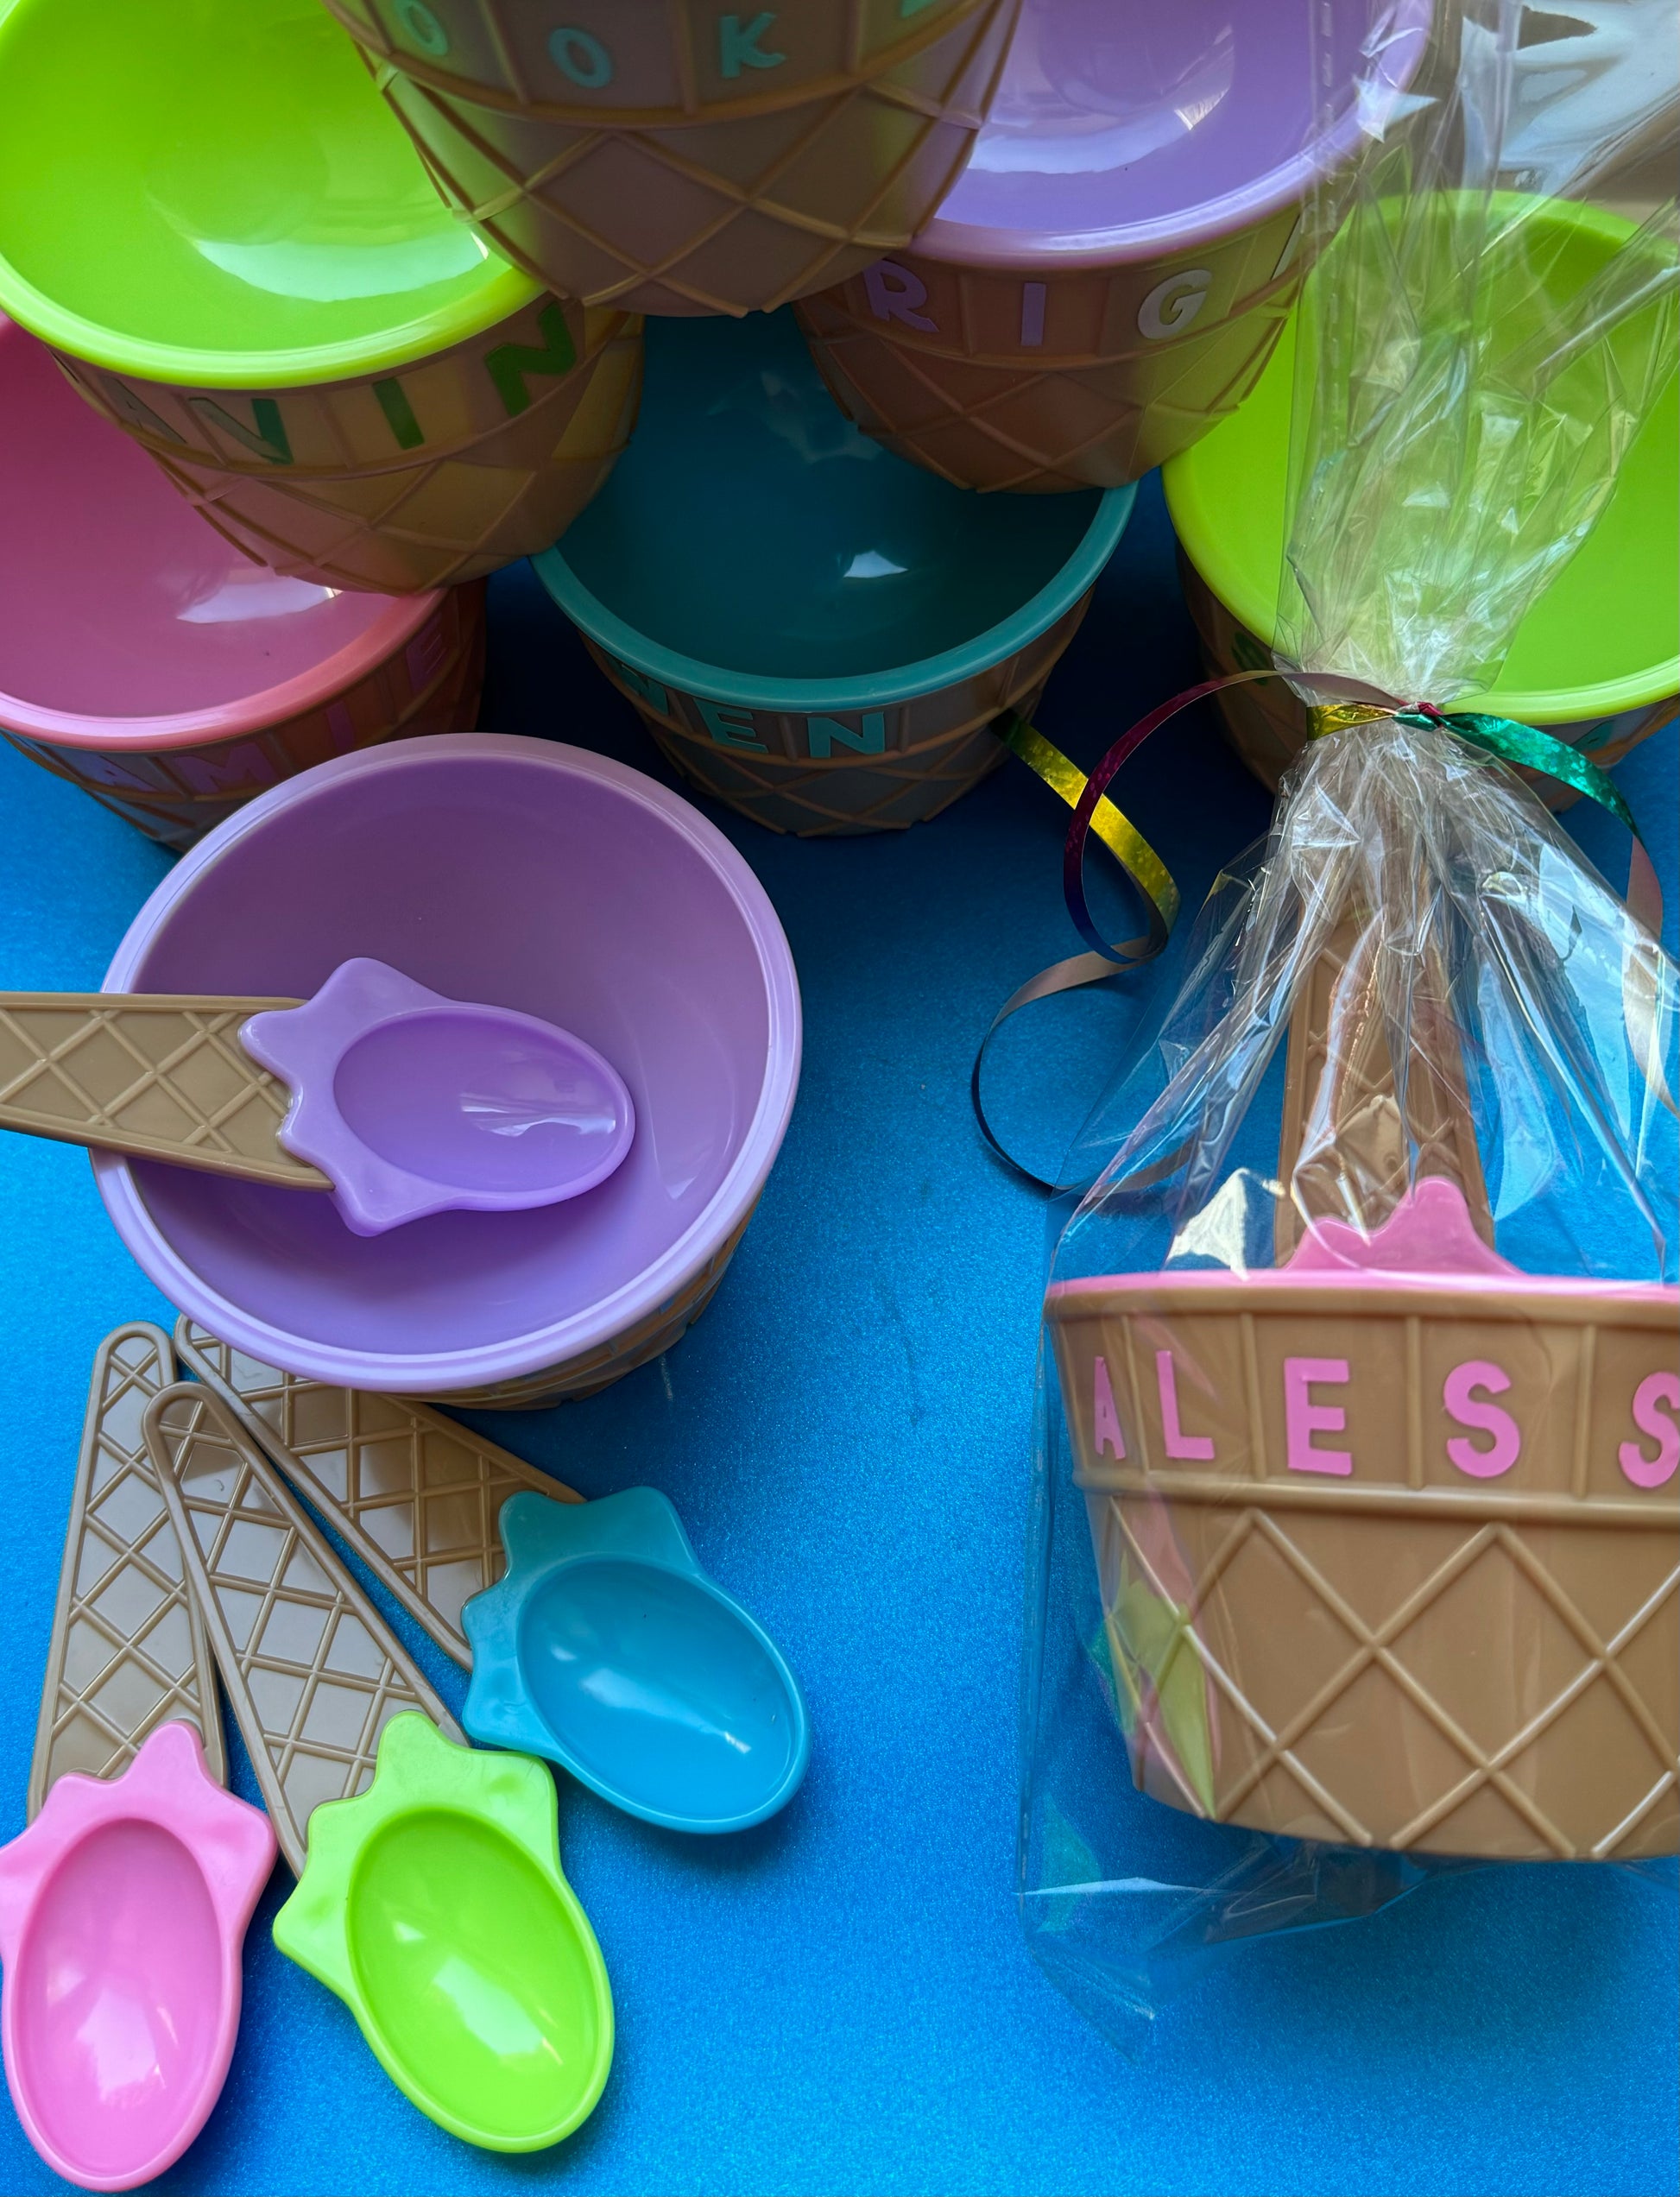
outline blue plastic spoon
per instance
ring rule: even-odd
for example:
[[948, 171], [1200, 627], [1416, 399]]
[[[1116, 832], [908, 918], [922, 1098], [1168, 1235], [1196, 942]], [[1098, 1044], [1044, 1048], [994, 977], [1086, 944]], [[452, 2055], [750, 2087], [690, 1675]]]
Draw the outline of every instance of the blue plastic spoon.
[[559, 1505], [532, 1492], [515, 1495], [502, 1506], [498, 1524], [508, 1561], [504, 1579], [466, 1602], [462, 1619], [472, 1651], [472, 1678], [462, 1721], [475, 1741], [546, 1756], [620, 1809], [666, 1828], [712, 1834], [761, 1822], [789, 1801], [805, 1771], [809, 1740], [805, 1708], [792, 1672], [761, 1627], [701, 1569], [672, 1504], [654, 1489], [633, 1489], [584, 1505]]

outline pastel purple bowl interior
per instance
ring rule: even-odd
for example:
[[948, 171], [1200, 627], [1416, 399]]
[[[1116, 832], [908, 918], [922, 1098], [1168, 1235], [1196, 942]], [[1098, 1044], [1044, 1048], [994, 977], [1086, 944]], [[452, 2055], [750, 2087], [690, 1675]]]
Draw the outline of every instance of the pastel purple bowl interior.
[[528, 1373], [593, 1348], [654, 1310], [719, 1248], [750, 1207], [780, 1145], [797, 1083], [800, 1035], [797, 984], [785, 938], [761, 887], [727, 841], [687, 803], [623, 766], [546, 742], [471, 734], [416, 741], [336, 760], [262, 796], [190, 854], [141, 910], [108, 975], [105, 988], [311, 996], [346, 956], [369, 955], [448, 995], [508, 1007], [570, 1029], [613, 1063], [631, 1091], [638, 1129], [627, 1159], [603, 1184], [568, 1203], [518, 1213], [443, 1213], [371, 1239], [351, 1234], [328, 1199], [101, 1153], [94, 1166], [109, 1211], [132, 1252], [163, 1291], [224, 1338], [293, 1370], [341, 1383], [438, 1392]]
[[1310, 0], [1026, 0], [997, 96], [967, 166], [915, 247], [941, 259], [984, 266], [1118, 262], [1215, 240], [1246, 228], [1304, 195], [1317, 175], [1347, 160], [1360, 141], [1361, 117], [1410, 81], [1421, 59], [1431, 19], [1431, 0], [1337, 0], [1323, 12], [1336, 102], [1329, 129], [1314, 132]]

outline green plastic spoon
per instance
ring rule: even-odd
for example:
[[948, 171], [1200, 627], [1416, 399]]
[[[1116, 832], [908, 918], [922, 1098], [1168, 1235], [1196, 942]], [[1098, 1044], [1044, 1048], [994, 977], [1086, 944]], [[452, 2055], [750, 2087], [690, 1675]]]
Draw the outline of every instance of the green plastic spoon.
[[521, 1755], [477, 1752], [450, 1744], [422, 1714], [404, 1713], [384, 1727], [373, 1783], [356, 1798], [320, 1806], [311, 1819], [304, 1876], [274, 1922], [275, 1944], [345, 2001], [390, 2080], [423, 2112], [452, 2134], [483, 2148], [520, 2152], [551, 2146], [577, 2129], [598, 2100], [613, 2057], [613, 2011], [604, 1963], [588, 1921], [560, 1870], [554, 1780], [544, 1765]]

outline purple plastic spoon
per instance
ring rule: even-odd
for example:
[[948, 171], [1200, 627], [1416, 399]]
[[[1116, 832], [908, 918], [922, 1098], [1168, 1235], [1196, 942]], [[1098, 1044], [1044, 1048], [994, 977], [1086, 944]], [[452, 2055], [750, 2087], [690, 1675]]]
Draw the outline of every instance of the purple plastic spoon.
[[277, 1136], [285, 1149], [328, 1176], [339, 1214], [352, 1232], [366, 1237], [445, 1209], [515, 1210], [561, 1203], [598, 1185], [621, 1165], [635, 1136], [635, 1108], [625, 1083], [602, 1056], [567, 1031], [521, 1012], [445, 998], [377, 960], [358, 956], [342, 963], [317, 994], [301, 1007], [254, 1014], [238, 1032], [243, 1050], [289, 1088], [293, 1102]]

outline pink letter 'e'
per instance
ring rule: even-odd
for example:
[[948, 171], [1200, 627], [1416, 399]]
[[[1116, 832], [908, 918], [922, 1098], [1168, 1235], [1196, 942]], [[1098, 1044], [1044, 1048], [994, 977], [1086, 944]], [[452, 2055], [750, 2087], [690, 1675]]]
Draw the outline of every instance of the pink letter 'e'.
[[1632, 1417], [1641, 1431], [1656, 1438], [1658, 1449], [1654, 1458], [1647, 1455], [1640, 1444], [1629, 1441], [1620, 1445], [1619, 1460], [1623, 1474], [1635, 1486], [1649, 1489], [1664, 1485], [1680, 1468], [1680, 1424], [1663, 1413], [1680, 1411], [1680, 1377], [1665, 1370], [1649, 1374], [1639, 1386], [1633, 1398]]
[[1450, 1437], [1446, 1444], [1449, 1459], [1456, 1468], [1471, 1477], [1485, 1479], [1499, 1476], [1515, 1465], [1522, 1447], [1521, 1430], [1511, 1414], [1494, 1404], [1479, 1400], [1472, 1392], [1479, 1388], [1497, 1395], [1511, 1388], [1511, 1379], [1500, 1367], [1490, 1361], [1470, 1360], [1452, 1368], [1443, 1385], [1443, 1407], [1460, 1424], [1493, 1436], [1492, 1444], [1483, 1449], [1461, 1436]]
[[1317, 1432], [1334, 1433], [1345, 1431], [1347, 1414], [1342, 1407], [1313, 1404], [1309, 1389], [1311, 1383], [1347, 1385], [1350, 1378], [1348, 1360], [1291, 1357], [1284, 1360], [1284, 1377], [1287, 1466], [1290, 1470], [1340, 1475], [1350, 1475], [1354, 1464], [1350, 1451], [1314, 1449], [1311, 1437]]

